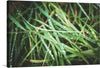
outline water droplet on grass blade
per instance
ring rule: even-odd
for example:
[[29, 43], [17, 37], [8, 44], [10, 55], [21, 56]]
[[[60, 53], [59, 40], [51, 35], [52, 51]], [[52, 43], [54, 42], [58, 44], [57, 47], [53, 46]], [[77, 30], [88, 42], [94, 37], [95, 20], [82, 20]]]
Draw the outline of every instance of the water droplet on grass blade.
[[85, 32], [88, 33], [90, 32]]
[[65, 50], [62, 50], [63, 53], [66, 54]]
[[73, 39], [73, 37], [69, 38], [72, 39]]
[[66, 26], [63, 26], [63, 28], [66, 28]]
[[95, 34], [93, 31], [92, 34]]
[[62, 33], [65, 33], [65, 31], [62, 31]]
[[51, 34], [50, 37], [52, 38]]
[[55, 14], [55, 16], [58, 16], [58, 14]]
[[50, 22], [50, 19], [47, 20]]
[[51, 51], [49, 50], [50, 55], [51, 53]]
[[75, 35], [78, 36], [78, 34]]
[[16, 34], [18, 34], [17, 31]]

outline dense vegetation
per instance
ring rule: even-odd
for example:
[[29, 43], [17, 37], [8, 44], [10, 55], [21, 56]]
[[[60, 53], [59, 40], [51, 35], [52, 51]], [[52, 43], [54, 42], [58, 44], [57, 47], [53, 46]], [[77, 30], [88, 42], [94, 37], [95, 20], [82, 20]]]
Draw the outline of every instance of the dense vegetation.
[[100, 52], [99, 54], [100, 48], [100, 43], [99, 38], [100, 40], [99, 32], [100, 16], [99, 14], [100, 10], [97, 8], [99, 8], [97, 4], [81, 3], [70, 3], [50, 2], [22, 2], [10, 1], [9, 3], [8, 1], [8, 6], [7, 25], [7, 50], [7, 57], [8, 61], [7, 62], [9, 67], [16, 66], [49, 66], [68, 65], [75, 65], [94, 64], [99, 64], [100, 62]]

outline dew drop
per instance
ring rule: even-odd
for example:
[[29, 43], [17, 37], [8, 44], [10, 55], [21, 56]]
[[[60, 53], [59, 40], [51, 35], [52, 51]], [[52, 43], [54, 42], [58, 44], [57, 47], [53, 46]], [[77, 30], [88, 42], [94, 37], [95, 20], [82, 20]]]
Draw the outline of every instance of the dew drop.
[[16, 34], [18, 34], [17, 31]]
[[55, 14], [55, 16], [58, 16], [58, 14]]
[[62, 45], [63, 46], [64, 46], [63, 42]]
[[63, 53], [66, 54], [65, 50], [62, 50]]
[[88, 33], [87, 31], [86, 33]]
[[17, 29], [18, 28], [15, 28], [15, 32]]
[[71, 34], [74, 35], [76, 34]]
[[73, 39], [73, 37], [69, 38], [72, 39]]
[[78, 34], [75, 35], [78, 36]]
[[49, 52], [50, 53], [51, 53], [50, 49]]
[[92, 34], [95, 34], [93, 31]]
[[66, 28], [66, 26], [63, 26], [63, 28]]
[[63, 30], [62, 33], [65, 33]]
[[51, 34], [50, 37], [52, 38]]

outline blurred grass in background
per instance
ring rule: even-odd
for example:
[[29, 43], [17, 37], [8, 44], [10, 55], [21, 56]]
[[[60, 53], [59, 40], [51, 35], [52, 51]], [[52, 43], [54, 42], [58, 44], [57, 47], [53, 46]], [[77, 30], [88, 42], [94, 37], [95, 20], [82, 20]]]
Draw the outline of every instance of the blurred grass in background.
[[100, 37], [99, 33], [100, 17], [100, 10], [97, 4], [90, 3], [78, 3], [52, 2], [36, 2], [12, 1], [8, 1], [8, 6], [7, 25], [7, 62], [8, 67], [17, 66], [50, 66], [69, 65], [80, 65], [95, 64], [99, 64], [100, 62], [100, 52], [99, 54], [100, 48]]

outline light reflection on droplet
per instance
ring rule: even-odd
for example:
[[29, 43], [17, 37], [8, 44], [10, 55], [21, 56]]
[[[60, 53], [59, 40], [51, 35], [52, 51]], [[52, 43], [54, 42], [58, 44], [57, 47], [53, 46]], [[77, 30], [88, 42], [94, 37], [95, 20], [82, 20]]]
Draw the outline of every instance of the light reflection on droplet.
[[58, 16], [58, 14], [55, 14], [55, 16]]
[[73, 39], [73, 37], [70, 38]]

